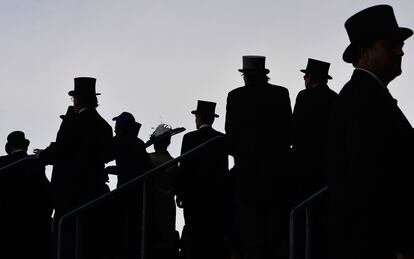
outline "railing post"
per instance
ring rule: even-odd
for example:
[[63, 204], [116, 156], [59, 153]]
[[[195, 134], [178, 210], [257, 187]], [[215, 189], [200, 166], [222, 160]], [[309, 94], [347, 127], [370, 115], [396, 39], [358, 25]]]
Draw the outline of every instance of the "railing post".
[[147, 190], [148, 186], [147, 185], [147, 181], [143, 181], [142, 186], [142, 213], [141, 232], [141, 255], [140, 259], [145, 259], [146, 257], [146, 246], [147, 240], [146, 241], [147, 234], [146, 236], [147, 218]]
[[311, 210], [308, 206], [305, 211], [305, 259], [311, 259], [311, 253], [312, 247], [311, 249], [312, 243], [312, 235], [311, 216]]
[[82, 243], [82, 228], [79, 215], [75, 217], [75, 236], [74, 234], [75, 240], [75, 259], [81, 259], [82, 257], [81, 253], [82, 253], [81, 245]]
[[296, 239], [295, 230], [295, 210], [292, 210], [290, 214], [290, 216], [289, 221], [290, 219], [289, 228], [289, 259], [295, 259], [295, 237]]

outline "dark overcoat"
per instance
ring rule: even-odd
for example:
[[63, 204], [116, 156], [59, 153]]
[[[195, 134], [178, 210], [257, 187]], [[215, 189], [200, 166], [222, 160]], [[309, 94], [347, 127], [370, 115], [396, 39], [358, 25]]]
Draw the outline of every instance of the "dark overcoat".
[[328, 168], [330, 201], [329, 214], [330, 219], [329, 236], [331, 253], [329, 258], [394, 258], [394, 252], [398, 249], [413, 249], [414, 243], [413, 234], [413, 216], [412, 199], [414, 192], [411, 179], [412, 167], [412, 160], [414, 156], [413, 130], [410, 124], [385, 86], [381, 85], [373, 76], [364, 71], [356, 69], [350, 80], [339, 93], [337, 104], [333, 113], [327, 157], [329, 164]]
[[185, 226], [183, 232], [183, 238], [186, 252], [189, 258], [210, 258], [212, 257], [221, 258], [225, 256], [224, 247], [224, 236], [227, 230], [226, 225], [228, 217], [228, 193], [226, 189], [226, 179], [228, 176], [228, 159], [225, 142], [224, 134], [215, 130], [209, 126], [184, 134], [182, 143], [181, 154], [186, 152], [205, 142], [218, 136], [224, 136], [203, 149], [193, 154], [186, 159], [180, 162], [178, 180], [178, 195], [184, 203], [184, 212]]
[[288, 230], [291, 186], [291, 176], [288, 170], [290, 155], [292, 110], [288, 90], [283, 87], [266, 83], [262, 85], [255, 85], [239, 87], [229, 92], [227, 98], [225, 130], [230, 142], [230, 150], [236, 165], [232, 168], [232, 177], [235, 181], [234, 186], [234, 206], [235, 210], [232, 231], [234, 246], [246, 251], [253, 249], [253, 253], [259, 256], [270, 258], [276, 257], [281, 258], [287, 257]]
[[298, 196], [299, 202], [317, 191], [327, 185], [326, 174], [325, 176], [323, 161], [325, 154], [329, 123], [332, 111], [333, 105], [338, 94], [332, 90], [325, 84], [318, 84], [312, 88], [300, 91], [297, 96], [293, 112], [293, 133], [292, 146], [294, 163], [293, 164], [297, 171], [298, 181], [302, 187]]
[[86, 109], [79, 113], [75, 113], [70, 106], [68, 112], [61, 118], [63, 119], [56, 137], [56, 141], [40, 153], [40, 157], [48, 163], [53, 165], [52, 177], [51, 181], [54, 198], [55, 214], [55, 219], [57, 219], [70, 211], [103, 194], [110, 190], [106, 184], [108, 177], [104, 169], [105, 163], [110, 161], [113, 157], [112, 146], [112, 128], [98, 113], [95, 109]]
[[[283, 178], [287, 173], [285, 166], [289, 155], [291, 139], [291, 121], [292, 113], [288, 89], [276, 85], [266, 84], [264, 85], [246, 86], [237, 88], [229, 92], [227, 98], [225, 129], [230, 143], [230, 150], [235, 160], [235, 164], [237, 171], [240, 190], [242, 196], [252, 197], [254, 203], [259, 199], [266, 199], [270, 195], [269, 188], [275, 186], [274, 177]], [[279, 187], [286, 186], [281, 181]]]
[[[0, 181], [2, 185], [0, 192], [0, 234], [2, 237], [1, 252], [3, 257], [27, 258], [31, 257], [42, 258], [48, 258], [50, 255], [50, 245], [52, 207], [50, 183], [45, 174], [45, 166], [37, 159], [32, 158], [21, 162], [0, 172]], [[27, 152], [20, 151], [6, 156], [0, 157], [0, 167], [5, 166], [17, 161], [28, 157]]]

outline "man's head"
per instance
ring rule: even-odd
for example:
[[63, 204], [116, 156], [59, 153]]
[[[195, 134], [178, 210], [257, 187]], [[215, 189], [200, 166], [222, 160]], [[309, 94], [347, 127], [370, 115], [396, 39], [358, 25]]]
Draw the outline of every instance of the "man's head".
[[73, 103], [74, 109], [77, 113], [83, 108], [96, 108], [98, 105], [97, 95], [100, 95], [100, 93], [96, 93], [95, 86], [96, 82], [96, 78], [86, 77], [78, 77], [74, 79], [74, 90], [69, 91], [68, 93], [73, 99]]
[[10, 155], [16, 151], [22, 151], [27, 152], [28, 147], [30, 143], [30, 141], [29, 140], [25, 138], [25, 136], [24, 132], [20, 131], [12, 131], [7, 137], [7, 142], [5, 146], [6, 153]]
[[413, 30], [398, 26], [392, 7], [387, 5], [377, 5], [363, 10], [350, 17], [345, 23], [345, 26], [351, 43], [346, 49], [343, 54], [344, 62], [351, 63], [356, 67], [367, 69], [375, 74], [382, 79], [386, 85], [396, 77], [401, 74], [401, 61], [404, 54], [402, 48], [405, 40], [413, 35]]
[[211, 126], [214, 122], [215, 118], [219, 117], [215, 112], [216, 103], [207, 101], [198, 100], [197, 107], [197, 109], [191, 112], [191, 113], [195, 115], [196, 128], [200, 128], [201, 125], [206, 124]]
[[134, 117], [131, 113], [127, 112], [123, 112], [118, 116], [113, 118], [112, 120], [116, 122], [115, 125], [115, 132], [117, 136], [137, 137], [138, 134], [140, 129], [141, 125], [140, 123], [136, 122]]
[[248, 55], [248, 56], [242, 56], [243, 68], [238, 70], [241, 72], [246, 85], [250, 85], [261, 84], [265, 83], [270, 79], [266, 76], [269, 72], [269, 70], [265, 68], [265, 57], [263, 56]]
[[328, 79], [332, 79], [332, 78], [328, 73], [330, 65], [330, 63], [310, 58], [309, 57], [308, 62], [306, 67], [307, 68], [299, 70], [305, 74], [304, 76], [305, 86], [307, 89], [312, 87], [314, 85], [320, 83], [326, 84]]

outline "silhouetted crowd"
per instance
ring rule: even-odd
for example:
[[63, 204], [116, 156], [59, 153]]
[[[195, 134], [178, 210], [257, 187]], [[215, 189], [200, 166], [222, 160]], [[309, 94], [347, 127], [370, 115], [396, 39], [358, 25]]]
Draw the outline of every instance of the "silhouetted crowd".
[[[224, 134], [214, 129], [216, 102], [198, 100], [196, 109], [190, 112], [195, 116], [196, 129], [183, 135], [181, 150], [183, 160], [147, 178], [125, 192], [120, 204], [126, 211], [125, 215], [112, 215], [111, 220], [129, 231], [126, 235], [99, 218], [89, 227], [98, 233], [107, 226], [111, 234], [119, 237], [113, 245], [120, 248], [118, 255], [104, 252], [84, 258], [141, 258], [143, 248], [147, 258], [201, 259], [208, 258], [238, 259], [289, 258], [289, 213], [296, 205], [328, 185], [328, 194], [312, 207], [312, 221], [314, 226], [312, 258], [333, 259], [392, 258], [401, 259], [414, 258], [414, 215], [412, 204], [414, 193], [410, 176], [414, 148], [413, 129], [387, 88], [388, 84], [401, 73], [402, 48], [405, 40], [412, 36], [413, 30], [398, 26], [391, 5], [376, 5], [354, 14], [344, 24], [351, 42], [343, 54], [343, 60], [355, 67], [352, 76], [338, 94], [328, 87], [330, 63], [310, 58], [302, 71], [305, 89], [298, 93], [292, 112], [288, 88], [270, 84], [264, 56], [243, 56], [241, 72], [246, 85], [231, 90], [227, 95]], [[11, 132], [7, 137], [6, 156], [0, 157], [0, 196], [2, 248], [0, 252], [15, 258], [56, 258], [60, 219], [77, 208], [109, 192], [108, 173], [117, 175], [117, 188], [122, 188], [147, 172], [174, 159], [167, 150], [172, 137], [182, 131], [165, 124], [159, 125], [146, 143], [137, 137], [141, 126], [130, 112], [124, 112], [113, 118], [115, 137], [111, 126], [97, 111], [96, 78], [78, 76], [74, 81], [74, 89], [68, 92], [73, 102], [62, 119], [55, 141], [30, 157], [27, 152], [30, 142], [22, 131]], [[181, 236], [176, 229], [176, 206], [183, 208], [185, 224]], [[53, 165], [51, 182], [45, 176], [45, 165]], [[91, 246], [104, 251], [102, 235]], [[234, 166], [229, 169], [228, 156], [234, 157]], [[153, 154], [146, 151], [151, 144], [154, 148]], [[115, 161], [116, 166], [104, 167], [111, 161]], [[143, 232], [147, 241], [142, 242]]]

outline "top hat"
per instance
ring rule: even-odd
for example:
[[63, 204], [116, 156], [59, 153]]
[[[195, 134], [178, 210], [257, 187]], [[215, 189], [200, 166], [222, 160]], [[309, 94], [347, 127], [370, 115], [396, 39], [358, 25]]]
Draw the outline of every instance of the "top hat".
[[74, 90], [69, 91], [68, 94], [71, 96], [83, 96], [100, 95], [100, 93], [96, 93], [95, 86], [96, 82], [96, 78], [86, 77], [76, 77], [78, 78], [74, 78]]
[[328, 73], [330, 65], [330, 63], [310, 58], [308, 58], [308, 62], [306, 67], [305, 69], [301, 69], [300, 71], [306, 74], [312, 74], [327, 78], [328, 79], [332, 79], [332, 78]]
[[270, 73], [269, 72], [269, 70], [265, 68], [265, 57], [263, 56], [255, 56], [250, 55], [246, 56], [243, 56], [242, 58], [243, 64], [243, 68], [238, 70], [243, 73], [248, 72], [263, 72], [266, 74]]
[[207, 101], [198, 100], [197, 107], [198, 108], [190, 113], [194, 114], [211, 115], [217, 118], [220, 115], [215, 114], [215, 111], [216, 103]]
[[19, 147], [23, 147], [27, 148], [29, 146], [30, 142], [29, 140], [25, 138], [25, 136], [24, 132], [20, 131], [12, 131], [7, 137], [7, 142], [5, 146], [5, 151], [6, 149], [7, 154], [10, 154], [10, 148], [13, 147], [17, 146]]
[[350, 17], [344, 24], [350, 40], [350, 44], [343, 53], [343, 60], [348, 63], [352, 63], [356, 47], [359, 43], [377, 39], [383, 37], [390, 37], [399, 39], [403, 41], [410, 37], [414, 33], [411, 29], [400, 27], [398, 25], [392, 7], [388, 5], [376, 5], [363, 10]]
[[137, 122], [136, 122], [134, 117], [131, 113], [127, 112], [123, 112], [118, 116], [114, 117], [112, 120], [116, 122], [117, 125], [128, 126], [135, 126], [138, 130], [141, 128], [141, 124]]

